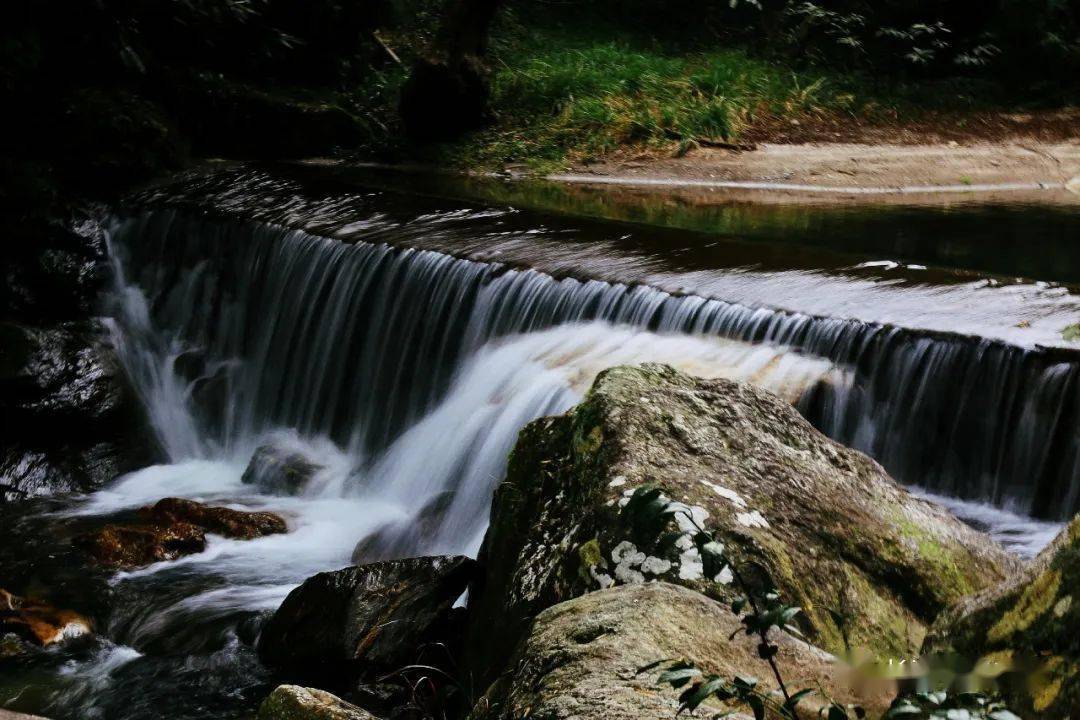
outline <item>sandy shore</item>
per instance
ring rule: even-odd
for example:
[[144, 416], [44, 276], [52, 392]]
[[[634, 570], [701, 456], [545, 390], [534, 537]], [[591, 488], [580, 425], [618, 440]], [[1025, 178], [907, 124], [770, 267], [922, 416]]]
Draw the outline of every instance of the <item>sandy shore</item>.
[[699, 196], [715, 192], [717, 201], [726, 201], [737, 195], [757, 200], [829, 202], [859, 200], [912, 203], [922, 200], [941, 202], [945, 195], [960, 201], [967, 199], [1080, 204], [1080, 138], [1056, 142], [1023, 139], [965, 144], [950, 142], [920, 144], [839, 143], [761, 144], [747, 150], [699, 147], [682, 157], [637, 156], [584, 165], [548, 177], [559, 182], [618, 185], [647, 192], [688, 192]]

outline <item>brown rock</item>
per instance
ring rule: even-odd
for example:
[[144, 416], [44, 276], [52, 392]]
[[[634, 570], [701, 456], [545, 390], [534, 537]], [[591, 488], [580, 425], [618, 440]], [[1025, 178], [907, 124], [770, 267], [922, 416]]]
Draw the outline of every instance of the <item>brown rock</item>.
[[166, 498], [151, 506], [139, 510], [141, 522], [130, 524], [109, 524], [96, 531], [84, 534], [76, 538], [76, 542], [86, 550], [91, 557], [101, 564], [119, 567], [135, 567], [200, 552], [205, 549], [207, 532], [235, 539], [249, 539], [286, 532], [287, 528], [283, 518], [272, 513], [240, 511], [222, 507], [212, 506], [181, 498]]
[[924, 653], [958, 654], [982, 674], [994, 676], [1011, 709], [1023, 717], [1040, 720], [1080, 717], [1080, 516], [1078, 516], [1024, 570], [1007, 581], [964, 599], [939, 616], [924, 644]]
[[120, 567], [135, 567], [168, 560], [200, 552], [205, 548], [205, 530], [189, 523], [177, 522], [170, 525], [158, 524], [136, 525], [108, 525], [97, 531], [79, 536], [76, 541], [94, 560], [104, 565]]
[[0, 588], [0, 636], [10, 634], [17, 636], [21, 641], [40, 646], [47, 646], [75, 636], [91, 632], [92, 626], [89, 620], [71, 610], [58, 609], [43, 601], [18, 596]]
[[280, 516], [267, 512], [240, 511], [222, 507], [212, 506], [181, 498], [165, 498], [151, 507], [140, 510], [140, 515], [154, 523], [189, 523], [199, 527], [210, 533], [236, 539], [252, 539], [266, 535], [283, 533], [287, 530], [285, 522]]

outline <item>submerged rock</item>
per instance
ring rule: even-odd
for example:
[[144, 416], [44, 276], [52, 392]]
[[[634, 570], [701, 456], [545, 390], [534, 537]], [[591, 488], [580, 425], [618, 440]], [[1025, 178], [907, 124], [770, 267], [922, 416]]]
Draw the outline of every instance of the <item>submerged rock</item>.
[[[58, 609], [42, 601], [18, 596], [0, 588], [0, 637], [11, 635], [15, 636], [19, 642], [44, 647], [78, 636], [92, 632], [92, 624], [88, 619], [71, 610]], [[18, 644], [13, 644], [8, 648], [18, 648]]]
[[264, 628], [258, 642], [259, 655], [268, 663], [299, 674], [326, 673], [348, 676], [362, 675], [369, 670], [395, 670], [416, 660], [420, 645], [444, 640], [450, 625], [448, 619], [452, 606], [472, 578], [475, 564], [470, 558], [455, 557], [425, 557], [374, 563], [315, 575], [291, 592]]
[[[678, 714], [678, 692], [656, 682], [666, 663], [644, 672], [640, 669], [664, 659], [688, 659], [706, 673], [715, 673], [730, 679], [735, 675], [771, 678], [769, 667], [757, 656], [757, 640], [740, 632], [741, 622], [729, 609], [693, 590], [662, 582], [613, 588], [584, 595], [549, 608], [535, 618], [529, 632], [516, 651], [505, 675], [495, 682], [474, 709], [470, 720], [515, 720], [526, 717], [585, 720], [669, 720]], [[822, 687], [839, 702], [857, 702], [872, 712], [888, 706], [888, 686], [861, 687], [858, 695], [848, 684], [845, 669], [830, 655], [788, 635], [774, 633], [779, 649], [775, 659], [789, 688]], [[804, 716], [817, 717], [815, 698], [811, 697], [802, 706]], [[719, 706], [702, 707], [703, 716], [722, 710]], [[762, 680], [762, 687], [775, 688], [768, 680]]]
[[409, 549], [414, 547], [418, 538], [423, 539], [435, 537], [442, 524], [443, 519], [456, 497], [455, 491], [445, 491], [436, 494], [424, 504], [415, 516], [385, 524], [358, 542], [352, 553], [352, 560], [355, 565], [398, 558], [410, 553]]
[[[661, 365], [613, 368], [599, 375], [585, 401], [564, 416], [537, 420], [524, 428], [509, 461], [507, 477], [495, 493], [490, 526], [479, 557], [487, 569], [484, 582], [471, 587], [470, 621], [466, 641], [472, 670], [478, 678], [493, 678], [531, 618], [550, 606], [598, 588], [656, 580], [676, 582], [724, 599], [735, 596], [728, 567], [706, 578], [700, 555], [688, 536], [695, 523], [713, 532], [759, 592], [776, 588], [788, 603], [802, 607], [800, 627], [815, 644], [838, 653], [849, 643], [892, 656], [917, 652], [927, 626], [941, 610], [964, 595], [1003, 580], [1017, 563], [988, 538], [964, 525], [940, 507], [915, 498], [891, 480], [877, 463], [824, 437], [787, 404], [763, 390], [729, 381], [696, 379]], [[619, 509], [636, 487], [655, 484], [672, 500], [686, 504], [686, 511], [667, 522], [668, 544], [658, 543], [624, 521]]]
[[345, 701], [326, 691], [293, 685], [280, 685], [262, 702], [255, 720], [376, 720], [370, 713]]
[[1010, 709], [1028, 718], [1080, 718], [1080, 519], [1079, 515], [1029, 566], [1010, 580], [960, 602], [943, 614], [932, 627], [924, 648], [927, 653], [958, 653], [978, 670], [990, 675], [1004, 672], [999, 681], [1009, 701]]
[[313, 462], [301, 453], [270, 444], [257, 447], [241, 478], [243, 483], [257, 486], [264, 493], [294, 495], [302, 491], [304, 487], [323, 466]]
[[208, 505], [180, 498], [166, 498], [151, 506], [139, 510], [139, 522], [131, 524], [109, 524], [95, 531], [78, 536], [75, 541], [98, 563], [118, 567], [135, 567], [161, 561], [172, 560], [185, 555], [197, 553], [205, 549], [207, 533], [238, 539], [249, 539], [286, 532], [287, 526], [282, 518], [272, 513], [243, 511]]

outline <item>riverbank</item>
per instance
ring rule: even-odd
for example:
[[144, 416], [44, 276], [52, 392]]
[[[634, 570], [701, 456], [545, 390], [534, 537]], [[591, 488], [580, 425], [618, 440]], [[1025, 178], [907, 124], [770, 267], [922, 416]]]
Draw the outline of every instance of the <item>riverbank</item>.
[[920, 144], [880, 143], [764, 143], [741, 149], [703, 147], [680, 157], [623, 154], [600, 162], [575, 165], [569, 172], [547, 175], [548, 179], [562, 183], [614, 185], [645, 192], [674, 193], [700, 203], [721, 202], [742, 199], [766, 202], [899, 202], [915, 204], [963, 200], [1080, 204], [1080, 138], [1051, 142], [1019, 137], [1003, 141], [960, 144], [955, 141]]

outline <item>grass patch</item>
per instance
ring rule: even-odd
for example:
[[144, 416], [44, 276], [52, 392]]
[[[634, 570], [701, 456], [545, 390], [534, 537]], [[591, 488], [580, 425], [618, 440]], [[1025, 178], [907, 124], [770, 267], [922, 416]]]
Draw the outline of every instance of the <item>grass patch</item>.
[[523, 162], [540, 166], [597, 158], [625, 146], [650, 147], [686, 145], [696, 141], [734, 141], [752, 123], [768, 118], [795, 118], [818, 112], [844, 111], [855, 105], [855, 97], [819, 74], [797, 72], [753, 58], [739, 48], [672, 56], [613, 42], [581, 47], [563, 46], [526, 47], [497, 58], [492, 82], [494, 126], [479, 133], [459, 149], [472, 161], [487, 165], [506, 162]]
[[670, 154], [686, 152], [702, 141], [735, 142], [756, 128], [756, 138], [765, 137], [795, 121], [842, 126], [849, 119], [893, 122], [931, 108], [973, 109], [980, 104], [978, 89], [965, 79], [943, 84], [880, 84], [871, 77], [816, 68], [796, 69], [783, 60], [762, 59], [737, 46], [716, 46], [716, 41], [666, 45], [636, 30], [632, 34], [603, 25], [603, 30], [580, 23], [572, 27], [523, 24], [508, 13], [492, 35], [491, 125], [454, 143], [435, 148], [415, 148], [403, 137], [396, 119], [396, 99], [419, 42], [407, 32], [390, 38], [406, 64], [372, 73], [355, 93], [354, 110], [367, 124], [372, 140], [364, 149], [391, 160], [404, 158], [470, 168], [497, 168], [507, 164], [524, 164], [538, 171], [549, 171], [627, 150]]

